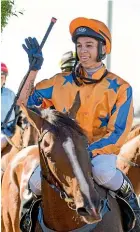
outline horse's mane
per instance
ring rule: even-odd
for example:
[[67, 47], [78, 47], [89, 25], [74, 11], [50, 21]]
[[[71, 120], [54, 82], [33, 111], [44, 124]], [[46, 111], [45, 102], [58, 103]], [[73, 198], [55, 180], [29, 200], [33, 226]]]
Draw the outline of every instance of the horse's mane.
[[46, 109], [41, 111], [41, 117], [45, 119], [52, 125], [53, 125], [53, 126], [56, 131], [60, 131], [61, 130], [66, 129], [70, 131], [75, 131], [79, 133], [81, 135], [85, 136], [85, 134], [83, 130], [79, 125], [77, 121], [68, 117], [68, 114], [64, 113], [62, 113], [53, 109]]

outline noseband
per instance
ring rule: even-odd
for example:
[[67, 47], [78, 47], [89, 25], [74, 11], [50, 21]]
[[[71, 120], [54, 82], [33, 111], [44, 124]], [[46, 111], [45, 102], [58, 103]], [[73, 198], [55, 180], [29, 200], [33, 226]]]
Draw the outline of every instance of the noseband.
[[[60, 184], [56, 178], [52, 173], [50, 169], [46, 158], [44, 152], [42, 148], [41, 150], [40, 143], [42, 142], [43, 138], [48, 132], [53, 131], [53, 129], [48, 129], [50, 130], [44, 130], [42, 134], [40, 136], [38, 142], [40, 155], [44, 164], [44, 169], [45, 170], [41, 169], [41, 177], [48, 183], [50, 187], [54, 189], [54, 190], [60, 194], [60, 198], [65, 200], [66, 203], [68, 203], [68, 205], [71, 209], [73, 209], [69, 204], [72, 203], [75, 201], [67, 195], [67, 194], [62, 188]], [[53, 185], [50, 181], [49, 175], [53, 181], [54, 184]]]

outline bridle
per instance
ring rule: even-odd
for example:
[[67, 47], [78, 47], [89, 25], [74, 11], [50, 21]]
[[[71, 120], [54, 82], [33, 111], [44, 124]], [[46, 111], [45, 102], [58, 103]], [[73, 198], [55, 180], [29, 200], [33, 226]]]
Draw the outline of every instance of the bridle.
[[[67, 194], [62, 188], [60, 184], [56, 178], [52, 173], [49, 167], [47, 160], [43, 151], [43, 149], [41, 149], [40, 144], [43, 139], [43, 138], [48, 132], [53, 131], [53, 128], [48, 129], [50, 130], [44, 130], [42, 134], [40, 136], [38, 140], [39, 150], [41, 160], [42, 159], [44, 166], [44, 167], [41, 172], [41, 176], [46, 182], [47, 180], [47, 182], [52, 189], [53, 189], [58, 193], [59, 193], [61, 199], [64, 199], [65, 201], [68, 205], [68, 207], [74, 210], [75, 210], [75, 207], [73, 198], [69, 197]], [[53, 185], [50, 180], [50, 179], [53, 180]]]

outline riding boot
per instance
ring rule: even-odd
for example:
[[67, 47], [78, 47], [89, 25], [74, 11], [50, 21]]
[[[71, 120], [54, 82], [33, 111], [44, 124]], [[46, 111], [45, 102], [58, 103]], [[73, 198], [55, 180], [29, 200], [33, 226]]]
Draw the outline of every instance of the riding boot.
[[118, 189], [117, 193], [120, 197], [124, 198], [131, 207], [133, 210], [135, 214], [136, 220], [134, 228], [130, 231], [133, 232], [140, 232], [140, 206], [139, 206], [137, 198], [135, 193], [134, 192], [132, 185], [130, 181], [127, 176], [126, 177], [123, 173], [124, 178], [123, 183], [119, 190]]

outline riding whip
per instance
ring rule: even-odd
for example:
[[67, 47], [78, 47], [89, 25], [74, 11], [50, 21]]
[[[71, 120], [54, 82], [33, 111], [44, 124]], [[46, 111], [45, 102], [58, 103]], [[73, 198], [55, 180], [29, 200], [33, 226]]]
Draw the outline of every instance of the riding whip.
[[[2, 128], [5, 128], [7, 124], [13, 110], [19, 97], [21, 92], [28, 77], [32, 67], [35, 63], [36, 62], [36, 58], [34, 58], [28, 70], [21, 83], [17, 93], [15, 97], [14, 101], [9, 111], [8, 112], [2, 125]], [[44, 38], [43, 38], [38, 50], [39, 53], [42, 49], [52, 29], [52, 28], [57, 20], [56, 18], [52, 17], [50, 24], [47, 30], [45, 36], [44, 34]]]

